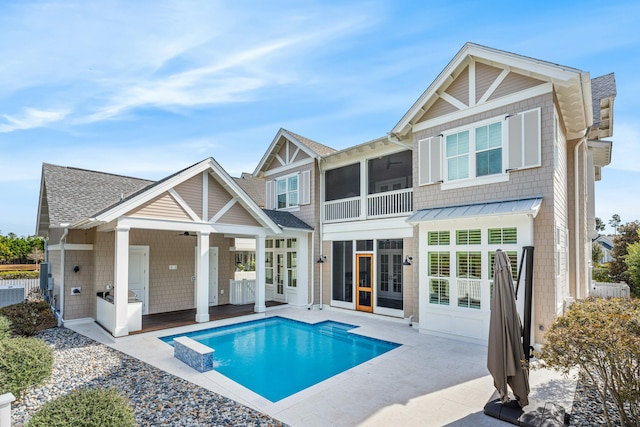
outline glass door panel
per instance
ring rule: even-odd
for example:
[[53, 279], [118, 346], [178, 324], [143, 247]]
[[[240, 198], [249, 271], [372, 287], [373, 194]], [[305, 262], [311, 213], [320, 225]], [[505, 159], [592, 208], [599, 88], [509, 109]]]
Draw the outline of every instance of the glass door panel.
[[285, 257], [283, 253], [276, 253], [276, 262], [275, 293], [275, 299], [280, 300], [284, 300], [284, 296], [285, 264]]
[[373, 254], [356, 254], [356, 279], [357, 287], [356, 291], [357, 295], [356, 300], [356, 310], [363, 311], [372, 312], [373, 308], [372, 304], [373, 282]]

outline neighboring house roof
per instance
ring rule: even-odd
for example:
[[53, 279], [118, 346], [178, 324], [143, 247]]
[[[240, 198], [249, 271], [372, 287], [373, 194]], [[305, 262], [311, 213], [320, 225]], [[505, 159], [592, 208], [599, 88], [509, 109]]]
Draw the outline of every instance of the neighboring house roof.
[[242, 176], [239, 178], [233, 178], [236, 182], [254, 201], [259, 207], [263, 208], [265, 205], [265, 183], [264, 179], [259, 178], [255, 177], [249, 173], [242, 173]]
[[594, 240], [606, 249], [608, 250], [612, 250], [614, 246], [613, 240], [608, 236], [600, 235], [599, 237]]
[[303, 229], [308, 230], [313, 230], [313, 227], [312, 227], [300, 219], [289, 212], [285, 211], [279, 211], [275, 210], [263, 209], [263, 210], [271, 219], [275, 223], [279, 226], [283, 228]]
[[494, 215], [523, 214], [531, 214], [535, 217], [539, 211], [542, 201], [542, 197], [515, 200], [497, 201], [491, 202], [449, 206], [424, 209], [415, 211], [406, 221], [410, 223], [429, 221], [445, 220]]
[[253, 175], [259, 177], [264, 170], [266, 170], [277, 157], [277, 153], [287, 140], [294, 144], [310, 157], [314, 158], [329, 155], [337, 150], [319, 143], [280, 127], [271, 144], [265, 152], [262, 158], [254, 170]]
[[[472, 43], [466, 43], [462, 48], [395, 126], [390, 133], [403, 138], [408, 134], [430, 106], [438, 99], [446, 95], [444, 91], [467, 66], [473, 62], [481, 62], [503, 69], [505, 77], [510, 72], [552, 84], [569, 139], [579, 138], [583, 136], [586, 129], [591, 125], [593, 120], [590, 77], [589, 73], [576, 69]], [[446, 100], [458, 105], [463, 102], [453, 100], [449, 96]], [[471, 106], [465, 104], [465, 109]]]
[[43, 163], [41, 189], [39, 204], [38, 221], [36, 233], [40, 235], [46, 234], [49, 227], [57, 227], [65, 223], [72, 223], [84, 217], [92, 215], [97, 211], [112, 205], [150, 185], [154, 181], [77, 168]]

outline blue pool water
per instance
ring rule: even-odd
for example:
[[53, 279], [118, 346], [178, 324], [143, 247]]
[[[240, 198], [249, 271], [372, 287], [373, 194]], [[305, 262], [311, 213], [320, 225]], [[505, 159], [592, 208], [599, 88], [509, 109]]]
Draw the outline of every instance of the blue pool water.
[[273, 402], [280, 400], [395, 348], [400, 344], [360, 336], [348, 332], [357, 326], [330, 321], [314, 324], [310, 324], [280, 317], [272, 317], [238, 324], [159, 338], [165, 342], [173, 346], [173, 339], [180, 336], [187, 336], [214, 349], [214, 369], [227, 377]]

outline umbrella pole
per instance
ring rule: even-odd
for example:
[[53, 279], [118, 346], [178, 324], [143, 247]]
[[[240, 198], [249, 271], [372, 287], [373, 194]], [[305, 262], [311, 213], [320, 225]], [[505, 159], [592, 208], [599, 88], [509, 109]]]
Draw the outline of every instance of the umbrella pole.
[[534, 250], [534, 246], [525, 246], [523, 249], [523, 258], [525, 258], [526, 273], [525, 278], [524, 324], [523, 331], [523, 347], [525, 358], [528, 363], [532, 355], [531, 337], [532, 317], [533, 282], [533, 270]]

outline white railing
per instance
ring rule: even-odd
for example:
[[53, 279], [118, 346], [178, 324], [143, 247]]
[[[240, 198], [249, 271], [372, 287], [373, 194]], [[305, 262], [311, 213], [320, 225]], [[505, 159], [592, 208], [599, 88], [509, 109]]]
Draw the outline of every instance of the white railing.
[[598, 297], [604, 298], [608, 297], [619, 298], [630, 298], [630, 290], [629, 286], [625, 283], [614, 283], [596, 282], [592, 283], [591, 295]]
[[324, 222], [337, 222], [358, 219], [376, 218], [393, 216], [410, 214], [413, 210], [413, 188], [409, 188], [398, 190], [373, 194], [366, 196], [367, 204], [365, 218], [361, 217], [361, 197], [358, 196], [339, 200], [324, 202]]
[[460, 307], [479, 309], [481, 308], [481, 280], [477, 279], [457, 279], [458, 305]]
[[230, 288], [230, 304], [239, 305], [247, 304], [255, 302], [255, 296], [256, 280], [250, 280], [245, 279], [241, 280], [229, 280]]
[[354, 197], [350, 198], [324, 202], [324, 222], [341, 221], [352, 219], [356, 219], [360, 217], [360, 197]]
[[413, 190], [412, 188], [373, 194], [367, 196], [367, 213], [368, 217], [373, 217], [390, 216], [410, 213], [412, 212]]

